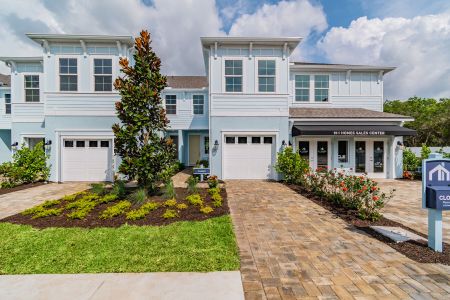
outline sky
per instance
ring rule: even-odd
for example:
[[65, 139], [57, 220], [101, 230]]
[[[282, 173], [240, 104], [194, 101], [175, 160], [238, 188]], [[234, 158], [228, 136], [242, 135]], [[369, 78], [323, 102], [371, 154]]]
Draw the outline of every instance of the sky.
[[[450, 0], [246, 0], [48, 0], [0, 0], [0, 56], [33, 56], [42, 54], [41, 48], [26, 37], [25, 33], [114, 34], [137, 35], [141, 29], [148, 29], [152, 35], [153, 47], [162, 60], [164, 73], [168, 75], [205, 75], [199, 37], [204, 36], [300, 36], [304, 40], [293, 53], [291, 60], [332, 63], [364, 64], [397, 67], [384, 78], [384, 93], [386, 99], [406, 99], [413, 96], [441, 98], [450, 98]], [[0, 62], [0, 73], [9, 73], [8, 68]]]

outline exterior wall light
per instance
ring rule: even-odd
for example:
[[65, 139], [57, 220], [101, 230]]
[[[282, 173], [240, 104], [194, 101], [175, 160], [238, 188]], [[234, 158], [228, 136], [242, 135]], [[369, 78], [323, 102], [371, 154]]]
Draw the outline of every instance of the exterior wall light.
[[49, 149], [51, 147], [52, 143], [52, 141], [51, 140], [47, 140], [44, 145], [46, 149]]
[[18, 142], [13, 142], [15, 143], [11, 144], [11, 146], [13, 150], [17, 150], [18, 144]]
[[282, 146], [286, 146], [286, 143], [284, 139], [282, 142]]
[[218, 140], [215, 140], [214, 145], [216, 147], [220, 146], [219, 145], [219, 144]]
[[401, 141], [397, 141], [397, 149], [402, 150], [404, 150], [405, 147]]

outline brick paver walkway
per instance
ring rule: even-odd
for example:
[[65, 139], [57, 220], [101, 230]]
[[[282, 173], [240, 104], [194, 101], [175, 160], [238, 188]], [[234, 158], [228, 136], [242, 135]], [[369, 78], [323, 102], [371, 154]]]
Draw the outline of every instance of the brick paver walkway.
[[319, 206], [281, 184], [273, 182], [251, 181], [227, 181], [227, 189], [230, 208], [240, 251], [242, 278], [246, 299], [337, 299], [405, 299], [410, 298], [425, 299], [429, 298], [442, 299], [450, 299], [450, 267], [438, 264], [423, 264], [417, 263], [400, 254], [388, 246], [354, 229]]
[[[425, 234], [427, 234], [427, 210], [422, 208], [421, 191], [421, 181], [398, 180], [386, 179], [378, 179], [380, 186], [384, 191], [388, 192], [392, 189], [396, 189], [393, 199], [391, 199], [383, 210], [383, 214], [388, 218], [399, 222], [409, 227]], [[445, 242], [450, 243], [450, 211], [443, 211], [443, 238]]]

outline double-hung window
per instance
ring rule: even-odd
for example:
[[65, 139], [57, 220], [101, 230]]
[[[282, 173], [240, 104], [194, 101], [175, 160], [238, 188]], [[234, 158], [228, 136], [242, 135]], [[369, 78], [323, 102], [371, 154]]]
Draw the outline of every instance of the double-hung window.
[[298, 101], [310, 101], [310, 75], [295, 75], [295, 100]]
[[11, 94], [5, 94], [5, 114], [11, 114]]
[[275, 60], [259, 60], [258, 63], [258, 91], [261, 92], [275, 92], [276, 64]]
[[60, 91], [77, 91], [78, 82], [77, 77], [77, 59], [75, 58], [60, 58], [59, 61], [60, 83]]
[[203, 115], [204, 113], [204, 95], [193, 95], [193, 111], [194, 115]]
[[329, 88], [329, 75], [315, 75], [314, 78], [314, 98], [315, 102], [328, 102], [328, 100], [329, 94], [328, 96]]
[[167, 95], [165, 96], [166, 104], [166, 114], [168, 114], [175, 115], [177, 110], [176, 107], [176, 95]]
[[242, 92], [243, 78], [243, 71], [242, 60], [225, 60], [225, 88], [226, 92]]
[[25, 75], [24, 78], [25, 98], [25, 102], [39, 102], [39, 76], [37, 75]]
[[94, 59], [94, 71], [95, 87], [95, 91], [112, 91], [112, 59]]

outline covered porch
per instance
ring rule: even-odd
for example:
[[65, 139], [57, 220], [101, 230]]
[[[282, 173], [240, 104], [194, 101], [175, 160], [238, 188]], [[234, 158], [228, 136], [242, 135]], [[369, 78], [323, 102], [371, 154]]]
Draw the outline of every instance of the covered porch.
[[208, 130], [172, 130], [167, 132], [167, 135], [172, 138], [176, 146], [177, 150], [177, 156], [179, 161], [187, 166], [195, 166], [198, 161], [205, 160], [209, 160], [209, 134]]

